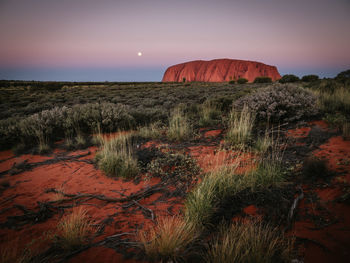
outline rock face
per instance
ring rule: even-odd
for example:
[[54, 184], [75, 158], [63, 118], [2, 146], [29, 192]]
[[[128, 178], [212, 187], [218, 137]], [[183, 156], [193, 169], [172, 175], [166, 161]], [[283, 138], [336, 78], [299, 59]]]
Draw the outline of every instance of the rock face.
[[182, 82], [184, 78], [188, 81], [213, 82], [223, 82], [232, 80], [236, 80], [239, 78], [246, 78], [250, 83], [257, 77], [264, 76], [269, 77], [274, 81], [280, 79], [281, 77], [276, 67], [268, 65], [258, 62], [241, 60], [225, 59], [214, 59], [216, 60], [206, 61], [201, 60], [188, 62], [169, 67], [164, 74], [162, 81], [165, 82]]

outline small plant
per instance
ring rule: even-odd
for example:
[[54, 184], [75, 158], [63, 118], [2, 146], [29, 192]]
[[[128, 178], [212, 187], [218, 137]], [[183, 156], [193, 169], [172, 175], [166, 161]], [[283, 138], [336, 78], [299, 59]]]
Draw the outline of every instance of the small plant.
[[230, 80], [229, 83], [230, 84], [232, 85], [236, 83], [236, 81], [234, 80]]
[[249, 221], [247, 222], [239, 222], [233, 223], [228, 227], [222, 224], [219, 229], [219, 233], [209, 245], [205, 259], [206, 262], [214, 263], [249, 262], [260, 262], [264, 263], [275, 262], [291, 262], [293, 247], [293, 239], [287, 238], [276, 228], [253, 221]]
[[220, 112], [221, 113], [217, 108], [212, 101], [207, 100], [201, 105], [200, 114], [199, 124], [201, 127], [210, 126], [216, 124], [220, 116]]
[[263, 137], [258, 137], [255, 143], [255, 147], [256, 151], [262, 154], [266, 153], [273, 145], [274, 144], [273, 137], [269, 135], [268, 131], [265, 131], [265, 133]]
[[306, 75], [302, 77], [301, 81], [306, 82], [313, 82], [319, 80], [319, 76], [315, 75]]
[[238, 84], [244, 84], [248, 82], [248, 79], [244, 78], [239, 78], [237, 81]]
[[123, 134], [111, 139], [105, 138], [103, 139], [100, 151], [96, 153], [95, 160], [99, 168], [104, 171], [107, 175], [121, 177], [126, 178], [130, 178], [134, 177], [138, 174], [139, 170], [136, 158], [133, 155], [132, 144], [131, 139], [131, 135], [123, 135]]
[[226, 136], [225, 140], [231, 144], [232, 145], [240, 146], [244, 145], [248, 142], [250, 141], [255, 118], [255, 115], [251, 112], [247, 106], [244, 106], [241, 112], [239, 113], [233, 108], [230, 114], [229, 119], [229, 127]]
[[183, 84], [184, 83], [186, 82], [186, 78], [184, 76], [182, 79]]
[[296, 76], [292, 74], [288, 74], [286, 75], [285, 75], [280, 79], [279, 80], [280, 83], [289, 83], [298, 82], [300, 80], [299, 77]]
[[273, 80], [269, 77], [265, 77], [261, 76], [262, 77], [257, 77], [254, 79], [254, 83], [271, 83], [272, 81]]
[[181, 107], [180, 108], [179, 106], [175, 108], [171, 114], [169, 122], [169, 128], [167, 134], [168, 138], [171, 140], [177, 141], [181, 141], [185, 139], [187, 139], [191, 136], [193, 131], [188, 119], [188, 118]]
[[185, 261], [186, 257], [189, 252], [189, 248], [196, 238], [196, 231], [193, 225], [182, 218], [178, 216], [173, 216], [171, 217], [165, 217], [158, 219], [156, 226], [147, 230], [142, 230], [138, 232], [138, 239], [140, 240], [143, 249], [148, 259], [153, 261], [170, 262], [174, 262]]
[[89, 219], [86, 211], [81, 207], [77, 207], [79, 208], [74, 208], [71, 214], [67, 216], [62, 219], [58, 226], [58, 231], [57, 242], [60, 247], [66, 250], [71, 250], [79, 248], [87, 242], [89, 234], [91, 234], [92, 230], [93, 230]]

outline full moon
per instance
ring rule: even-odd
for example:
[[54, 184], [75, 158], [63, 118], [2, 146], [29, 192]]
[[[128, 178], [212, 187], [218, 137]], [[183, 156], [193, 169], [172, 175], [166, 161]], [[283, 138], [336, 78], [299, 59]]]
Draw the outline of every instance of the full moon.
[[138, 52], [138, 56], [142, 56], [142, 52]]

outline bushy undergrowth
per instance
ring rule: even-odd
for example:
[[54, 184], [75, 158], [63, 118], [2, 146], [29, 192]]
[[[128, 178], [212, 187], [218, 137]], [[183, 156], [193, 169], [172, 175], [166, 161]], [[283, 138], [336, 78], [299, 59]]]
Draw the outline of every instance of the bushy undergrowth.
[[261, 76], [263, 77], [257, 77], [254, 79], [254, 83], [271, 83], [272, 81], [273, 80], [269, 77], [267, 77]]
[[89, 103], [91, 104], [75, 105], [72, 107], [56, 107], [50, 110], [45, 110], [22, 119], [4, 120], [0, 122], [0, 137], [2, 134], [1, 145], [9, 145], [21, 142], [32, 146], [34, 141], [39, 146], [39, 153], [43, 151], [41, 150], [49, 147], [48, 145], [55, 140], [65, 137], [71, 139], [76, 136], [77, 143], [81, 145], [83, 138], [83, 133], [87, 134], [92, 133], [98, 130], [105, 132], [128, 129], [134, 125], [134, 118], [129, 114], [126, 106], [120, 104], [104, 103]]
[[302, 77], [301, 81], [306, 82], [314, 82], [319, 80], [319, 76], [315, 75], [306, 75]]
[[104, 138], [101, 142], [101, 150], [96, 153], [95, 160], [99, 168], [104, 171], [107, 175], [112, 176], [127, 178], [132, 178], [139, 174], [139, 170], [137, 160], [134, 156], [133, 151], [132, 139], [130, 134], [126, 135], [122, 134], [113, 138]]
[[296, 76], [292, 74], [288, 74], [286, 75], [285, 75], [280, 79], [279, 80], [280, 83], [289, 83], [298, 82], [300, 80], [299, 77]]
[[248, 82], [249, 81], [245, 78], [239, 78], [237, 81], [238, 84], [244, 84]]
[[313, 116], [313, 115], [317, 114], [316, 97], [309, 91], [298, 87], [287, 85], [275, 85], [258, 91], [250, 95], [243, 97], [235, 102], [235, 106], [238, 108], [243, 108], [243, 105], [247, 105], [251, 111], [256, 112], [258, 121], [285, 122], [294, 121]]
[[253, 221], [248, 221], [246, 222], [237, 222], [233, 223], [228, 228], [225, 224], [220, 227], [218, 235], [209, 244], [207, 252], [205, 256], [205, 261], [209, 263], [254, 262], [268, 263], [277, 262], [291, 262], [293, 247], [293, 240], [289, 238], [285, 238], [283, 234], [279, 229]]

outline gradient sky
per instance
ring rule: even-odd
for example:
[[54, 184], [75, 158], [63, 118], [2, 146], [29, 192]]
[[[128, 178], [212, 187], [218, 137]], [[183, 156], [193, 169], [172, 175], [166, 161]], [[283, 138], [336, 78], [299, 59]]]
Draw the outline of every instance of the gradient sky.
[[[160, 81], [165, 70], [168, 66], [192, 60], [204, 59], [227, 58], [253, 60], [277, 66], [281, 74], [293, 73], [300, 76], [313, 73], [325, 77], [333, 77], [339, 72], [350, 68], [350, 0], [165, 0], [10, 0], [0, 0], [0, 79], [112, 81]], [[144, 54], [140, 57], [136, 56], [139, 51]]]

